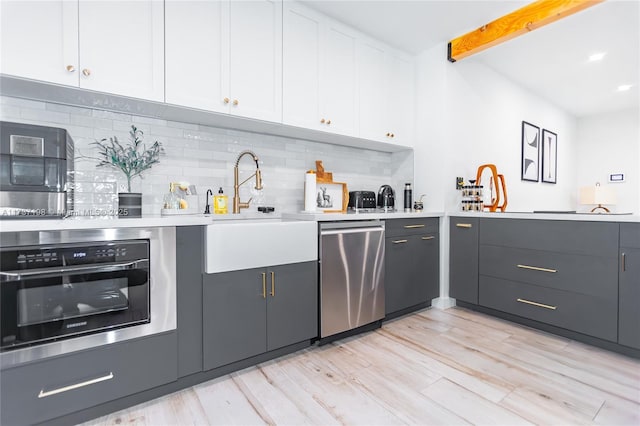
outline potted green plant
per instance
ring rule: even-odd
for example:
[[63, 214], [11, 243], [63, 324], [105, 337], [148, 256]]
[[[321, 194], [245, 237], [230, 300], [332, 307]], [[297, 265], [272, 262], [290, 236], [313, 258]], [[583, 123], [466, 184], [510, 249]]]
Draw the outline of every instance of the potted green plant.
[[121, 144], [115, 136], [92, 143], [98, 147], [98, 167], [109, 167], [119, 170], [125, 175], [127, 182], [127, 193], [118, 193], [119, 200], [118, 215], [132, 217], [141, 217], [142, 193], [131, 193], [131, 180], [137, 177], [142, 178], [142, 173], [151, 168], [154, 164], [159, 163], [159, 158], [164, 152], [161, 142], [155, 141], [148, 149], [143, 142], [143, 132], [133, 124], [129, 133], [129, 144]]

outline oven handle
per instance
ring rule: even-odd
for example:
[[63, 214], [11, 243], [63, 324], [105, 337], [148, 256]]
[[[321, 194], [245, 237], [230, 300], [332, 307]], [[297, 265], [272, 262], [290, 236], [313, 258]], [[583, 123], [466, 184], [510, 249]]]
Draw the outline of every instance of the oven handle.
[[5, 271], [0, 272], [0, 282], [17, 281], [26, 278], [55, 276], [64, 274], [68, 275], [84, 273], [101, 272], [110, 272], [131, 269], [141, 266], [148, 267], [149, 263], [149, 259], [139, 259], [133, 261], [109, 264], [93, 265], [78, 265], [62, 267], [42, 268], [37, 270], [17, 271]]

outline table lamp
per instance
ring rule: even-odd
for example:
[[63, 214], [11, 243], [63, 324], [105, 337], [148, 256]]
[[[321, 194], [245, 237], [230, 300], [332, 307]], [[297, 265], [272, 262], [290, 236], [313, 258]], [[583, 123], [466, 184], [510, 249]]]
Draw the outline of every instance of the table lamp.
[[580, 204], [587, 205], [598, 205], [591, 210], [592, 213], [599, 209], [602, 209], [609, 214], [609, 209], [603, 206], [603, 204], [612, 205], [616, 204], [616, 193], [614, 189], [601, 186], [600, 183], [596, 183], [595, 186], [591, 186], [581, 187], [579, 197]]

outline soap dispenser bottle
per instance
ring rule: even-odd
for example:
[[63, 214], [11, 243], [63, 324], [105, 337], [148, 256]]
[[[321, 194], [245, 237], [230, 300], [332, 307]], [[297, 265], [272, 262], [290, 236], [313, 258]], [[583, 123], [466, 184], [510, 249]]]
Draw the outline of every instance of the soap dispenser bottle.
[[168, 209], [172, 210], [180, 208], [180, 199], [175, 192], [175, 183], [171, 182], [170, 185], [169, 192], [164, 196], [163, 201], [163, 209]]
[[228, 214], [228, 197], [223, 192], [222, 188], [220, 187], [217, 195], [214, 196], [214, 214]]

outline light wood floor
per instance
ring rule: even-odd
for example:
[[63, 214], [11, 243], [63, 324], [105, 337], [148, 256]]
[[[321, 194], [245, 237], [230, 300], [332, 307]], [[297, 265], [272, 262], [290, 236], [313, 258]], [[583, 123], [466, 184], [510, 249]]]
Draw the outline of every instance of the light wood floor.
[[640, 425], [640, 361], [460, 308], [453, 308], [445, 311], [430, 309], [387, 323], [379, 330], [304, 351], [231, 374], [138, 406], [97, 419], [87, 424], [96, 425], [132, 424], [137, 425], [277, 424], [286, 425], [313, 424], [383, 425], [402, 424], [541, 424], [545, 425], [572, 424]]

